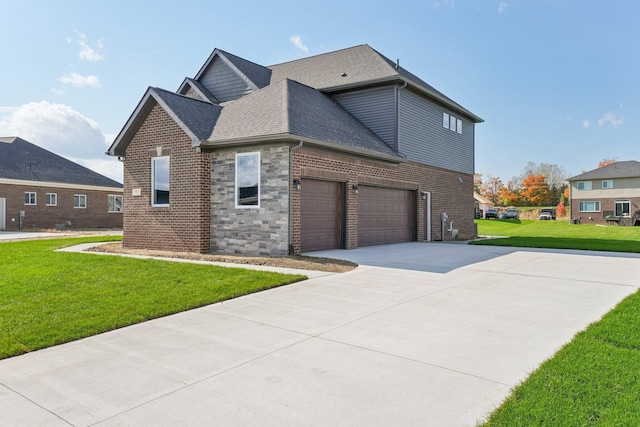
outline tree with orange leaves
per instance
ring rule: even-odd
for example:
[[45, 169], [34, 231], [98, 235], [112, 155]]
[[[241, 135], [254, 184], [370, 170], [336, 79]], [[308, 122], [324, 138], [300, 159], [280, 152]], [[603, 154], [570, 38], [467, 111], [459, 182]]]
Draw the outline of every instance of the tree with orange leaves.
[[530, 175], [523, 180], [520, 186], [520, 195], [522, 201], [533, 206], [547, 206], [553, 203], [553, 192], [543, 175]]

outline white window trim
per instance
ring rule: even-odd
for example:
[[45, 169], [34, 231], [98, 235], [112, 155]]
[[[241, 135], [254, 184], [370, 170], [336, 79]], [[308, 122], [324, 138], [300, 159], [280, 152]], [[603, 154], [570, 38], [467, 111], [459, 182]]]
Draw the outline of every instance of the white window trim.
[[458, 134], [462, 134], [462, 121], [461, 119], [457, 119], [457, 132]]
[[[165, 158], [169, 159], [169, 182], [171, 179], [170, 167], [171, 163], [170, 156], [157, 156], [151, 158], [151, 207], [170, 207], [170, 195], [169, 198], [169, 203], [164, 203], [158, 204], [154, 203], [155, 199], [155, 160]], [[169, 183], [169, 193], [171, 192], [170, 187], [171, 187]]]
[[[57, 193], [46, 193], [46, 197], [45, 202], [46, 200], [46, 206], [57, 206]], [[50, 203], [51, 199], [51, 197], [52, 195], [54, 199], [54, 203]]]
[[33, 203], [31, 203], [31, 198], [29, 195], [29, 202], [28, 204], [25, 200], [25, 205], [29, 206], [33, 206], [37, 205], [37, 193], [35, 192], [25, 192], [25, 197], [27, 194], [32, 195], [32, 194], [34, 195], [33, 199]]
[[445, 112], [443, 112], [443, 127], [447, 129], [449, 128], [449, 114]]
[[[109, 194], [108, 197], [108, 201], [110, 197], [111, 198], [114, 198], [114, 202], [113, 204], [114, 208], [116, 206], [115, 202], [116, 198], [120, 198], [122, 202], [121, 205], [122, 207], [124, 200], [123, 195], [119, 195]], [[108, 208], [107, 212], [110, 213], [121, 213], [124, 211], [122, 210], [109, 210], [109, 200], [108, 203]]]
[[[87, 196], [84, 194], [74, 194], [74, 208], [77, 209], [86, 209], [87, 205]], [[79, 201], [83, 199], [84, 201], [84, 205], [82, 206], [76, 206], [76, 197], [80, 198], [79, 199]]]
[[[590, 181], [578, 181], [576, 185], [576, 189], [580, 191], [588, 191], [592, 190], [592, 182]], [[580, 184], [583, 184], [583, 188], [580, 188]]]
[[613, 180], [611, 179], [607, 180], [602, 180], [602, 189], [609, 189], [613, 188]]
[[[619, 204], [628, 204], [629, 206], [629, 212], [628, 217], [632, 216], [631, 215], [631, 201], [629, 200], [615, 200], [614, 203], [614, 216], [616, 212], [616, 205]], [[623, 217], [627, 217], [627, 215], [623, 215]]]
[[[261, 152], [248, 152], [246, 153], [236, 153], [235, 164], [234, 200], [236, 209], [259, 209], [261, 204]], [[238, 204], [239, 197], [238, 184], [238, 158], [246, 156], [252, 156], [257, 154], [258, 158], [258, 182], [257, 205], [242, 205]]]
[[[601, 210], [601, 205], [600, 201], [580, 201], [579, 204], [579, 211], [582, 212], [600, 212]], [[589, 210], [583, 209], [583, 204], [586, 204], [584, 203], [594, 204], [594, 210]]]

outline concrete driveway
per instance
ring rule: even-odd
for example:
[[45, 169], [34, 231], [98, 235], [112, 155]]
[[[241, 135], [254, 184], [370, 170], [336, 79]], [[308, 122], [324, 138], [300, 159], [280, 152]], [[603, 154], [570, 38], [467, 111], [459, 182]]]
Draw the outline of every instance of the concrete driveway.
[[473, 426], [503, 401], [513, 387], [572, 337], [637, 289], [640, 272], [640, 256], [483, 247], [441, 243], [413, 243], [320, 254], [356, 260], [362, 265], [352, 272], [321, 277], [129, 327], [87, 339], [0, 361], [0, 419], [5, 425], [100, 426], [182, 425], [267, 426], [390, 426]]

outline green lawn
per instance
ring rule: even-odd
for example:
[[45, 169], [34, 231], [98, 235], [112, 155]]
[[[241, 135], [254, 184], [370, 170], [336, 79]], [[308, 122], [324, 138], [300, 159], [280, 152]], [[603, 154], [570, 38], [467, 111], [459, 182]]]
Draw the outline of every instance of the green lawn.
[[[640, 426], [640, 294], [636, 292], [624, 300], [613, 310], [578, 335], [551, 358], [545, 362], [525, 381], [514, 389], [511, 395], [490, 417], [484, 426]], [[526, 247], [548, 247], [631, 252], [640, 252], [640, 227], [605, 227], [588, 224], [570, 224], [566, 221], [507, 221], [477, 220], [480, 235], [505, 236], [510, 238], [485, 240], [473, 244], [493, 244]]]
[[565, 220], [549, 221], [527, 220], [487, 220], [482, 219], [476, 220], [479, 236], [508, 236], [508, 238], [478, 240], [470, 244], [483, 245], [569, 249], [595, 250], [623, 252], [640, 252], [640, 227], [601, 226], [592, 224], [571, 224]]
[[0, 359], [93, 335], [125, 326], [262, 290], [303, 280], [304, 276], [283, 274], [196, 264], [79, 253], [54, 252], [57, 248], [94, 241], [119, 240], [120, 238], [99, 237], [93, 238], [58, 239], [0, 243], [0, 355]]

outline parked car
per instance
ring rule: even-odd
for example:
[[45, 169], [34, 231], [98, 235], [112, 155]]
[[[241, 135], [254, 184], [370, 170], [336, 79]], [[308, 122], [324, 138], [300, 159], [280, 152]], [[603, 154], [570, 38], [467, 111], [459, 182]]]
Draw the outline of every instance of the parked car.
[[508, 208], [510, 209], [506, 209], [501, 215], [500, 218], [505, 219], [519, 219], [519, 212], [517, 209], [513, 208]]
[[490, 208], [486, 210], [485, 217], [487, 219], [496, 219], [498, 218], [498, 214], [496, 209]]
[[[554, 209], [548, 208], [544, 208], [542, 209], [541, 210], [541, 215], [546, 213], [550, 213], [549, 214], [552, 220], [556, 220], [556, 210]], [[541, 217], [540, 219], [542, 219]]]
[[539, 216], [539, 220], [552, 220], [552, 216], [550, 212], [542, 212]]

